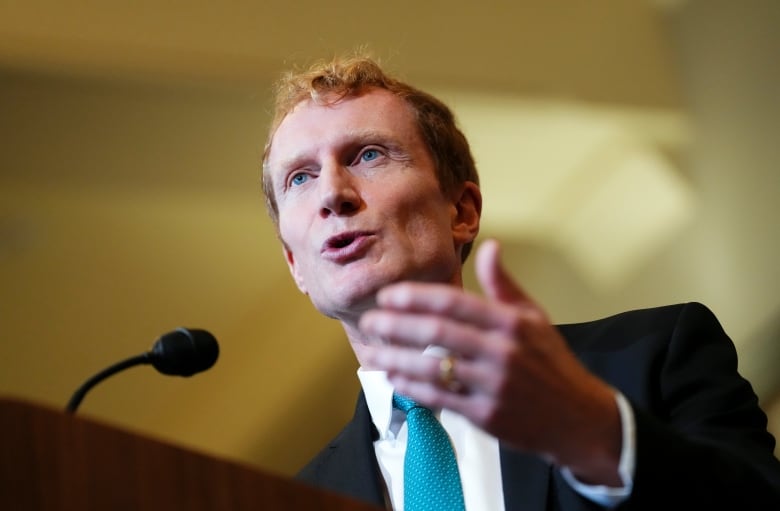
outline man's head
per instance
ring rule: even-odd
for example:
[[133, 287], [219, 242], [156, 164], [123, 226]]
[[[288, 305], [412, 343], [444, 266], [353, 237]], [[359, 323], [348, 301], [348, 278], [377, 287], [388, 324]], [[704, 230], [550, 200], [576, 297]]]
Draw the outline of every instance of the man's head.
[[[419, 132], [433, 159], [440, 186], [445, 193], [450, 192], [466, 181], [479, 185], [478, 172], [467, 140], [457, 125], [454, 115], [446, 105], [431, 95], [388, 75], [375, 60], [364, 56], [360, 56], [317, 63], [303, 72], [287, 72], [277, 83], [274, 116], [271, 123], [263, 157], [263, 163], [265, 168], [276, 131], [283, 120], [300, 102], [308, 100], [324, 105], [336, 102], [345, 97], [354, 96], [372, 87], [384, 89], [404, 100], [413, 109]], [[278, 230], [279, 212], [270, 176], [267, 172], [263, 172], [263, 189], [268, 213]], [[471, 243], [463, 247], [462, 256], [464, 262], [471, 250]]]
[[269, 210], [283, 245], [284, 255], [296, 283], [322, 313], [352, 324], [363, 311], [373, 306], [376, 292], [387, 284], [404, 280], [436, 282], [462, 285], [461, 265], [478, 232], [481, 202], [473, 160], [463, 134], [456, 127], [451, 112], [437, 100], [386, 76], [375, 63], [364, 58], [333, 64], [287, 78], [264, 156], [263, 183]]

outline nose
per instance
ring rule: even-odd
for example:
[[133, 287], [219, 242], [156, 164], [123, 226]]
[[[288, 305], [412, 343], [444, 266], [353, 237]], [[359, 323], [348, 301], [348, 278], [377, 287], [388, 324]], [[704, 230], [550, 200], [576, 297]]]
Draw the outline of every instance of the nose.
[[332, 215], [348, 215], [360, 209], [362, 201], [356, 177], [346, 168], [340, 165], [330, 165], [322, 169], [318, 179], [321, 199], [320, 215], [324, 217]]

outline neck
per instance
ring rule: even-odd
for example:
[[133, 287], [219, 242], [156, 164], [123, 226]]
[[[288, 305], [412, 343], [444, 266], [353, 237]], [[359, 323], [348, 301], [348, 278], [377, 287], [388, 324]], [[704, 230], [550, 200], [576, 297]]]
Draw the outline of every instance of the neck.
[[380, 339], [374, 339], [367, 336], [359, 330], [356, 323], [342, 321], [342, 325], [349, 341], [354, 354], [361, 368], [368, 370], [376, 369], [366, 362], [366, 354], [376, 349], [385, 342]]
[[[387, 343], [380, 338], [372, 338], [360, 331], [358, 324], [362, 313], [373, 308], [377, 307], [373, 294], [370, 300], [365, 300], [359, 308], [354, 303], [350, 314], [335, 314], [331, 316], [340, 320], [358, 362], [363, 369], [370, 370], [376, 369], [366, 362], [367, 358], [365, 355]], [[448, 283], [459, 288], [463, 288], [463, 280], [461, 271], [462, 267], [458, 264], [457, 267], [449, 276], [442, 279], [417, 278], [411, 277], [410, 280], [416, 280], [422, 282], [431, 282]]]

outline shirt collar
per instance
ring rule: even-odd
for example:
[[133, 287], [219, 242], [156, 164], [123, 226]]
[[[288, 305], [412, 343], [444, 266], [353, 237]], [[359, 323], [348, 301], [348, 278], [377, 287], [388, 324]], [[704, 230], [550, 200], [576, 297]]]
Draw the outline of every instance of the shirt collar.
[[387, 438], [393, 414], [392, 399], [394, 388], [387, 378], [386, 371], [368, 370], [358, 367], [357, 374], [364, 392], [371, 417], [381, 439]]

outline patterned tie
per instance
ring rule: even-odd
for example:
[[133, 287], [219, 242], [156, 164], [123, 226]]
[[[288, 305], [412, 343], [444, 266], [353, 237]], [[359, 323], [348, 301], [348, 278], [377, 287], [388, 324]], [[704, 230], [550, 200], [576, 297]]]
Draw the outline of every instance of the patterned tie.
[[430, 410], [419, 405], [409, 398], [398, 394], [393, 394], [393, 406], [407, 413], [408, 441], [404, 464], [404, 511], [464, 511], [465, 507], [458, 467], [449, 437], [444, 429]]

